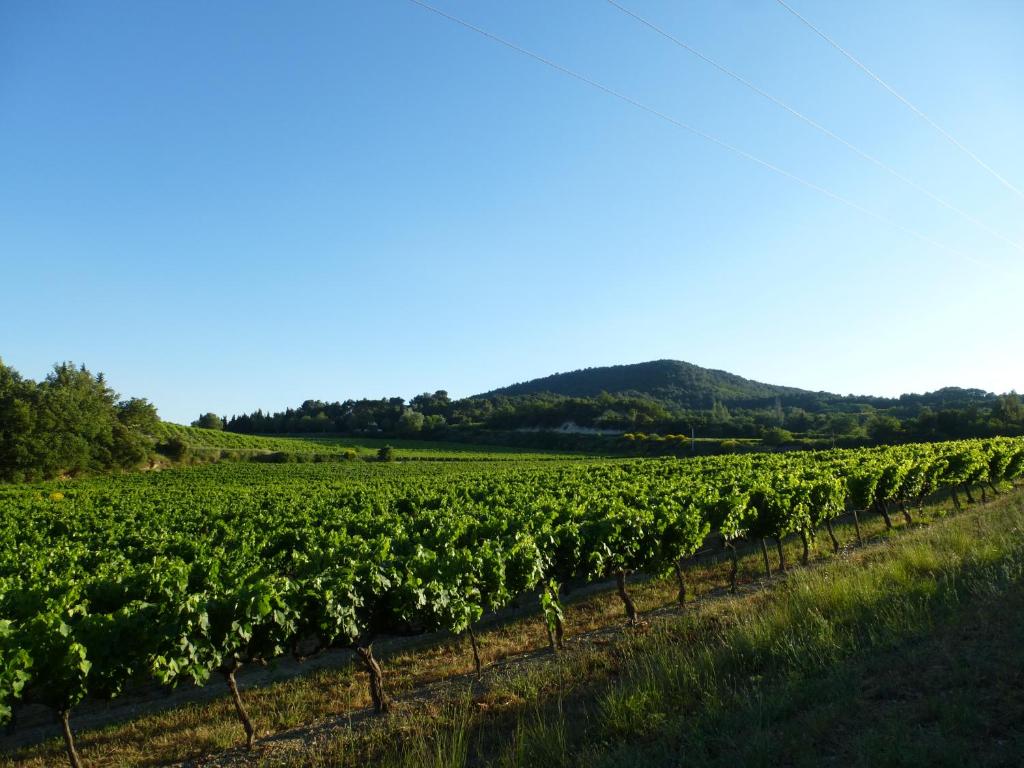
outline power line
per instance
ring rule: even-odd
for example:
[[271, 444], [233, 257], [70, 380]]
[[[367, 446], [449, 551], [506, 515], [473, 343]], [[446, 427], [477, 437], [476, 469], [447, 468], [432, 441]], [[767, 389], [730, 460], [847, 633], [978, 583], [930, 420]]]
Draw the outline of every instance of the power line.
[[778, 106], [821, 133], [846, 147], [863, 159], [868, 161], [962, 218], [1015, 248], [1024, 252], [1024, 246], [1000, 233], [965, 211], [935, 194], [901, 173], [890, 165], [868, 153], [801, 112], [764, 90], [734, 71], [699, 51], [652, 22], [614, 0], [606, 0], [609, 4], [679, 47], [694, 55], [757, 94]]
[[937, 123], [858, 59], [851, 53], [794, 9], [783, 0], [776, 0], [780, 5], [843, 55], [938, 132], [951, 143], [969, 156], [972, 160], [998, 180], [1007, 188], [1024, 198], [1024, 192], [999, 173]]
[[972, 256], [958, 252], [909, 227], [892, 220], [855, 202], [804, 178], [783, 169], [744, 150], [675, 118], [549, 59], [522, 47], [460, 18], [435, 7], [421, 0], [408, 1], [463, 27], [547, 66], [658, 118], [678, 128], [700, 137], [797, 183], [845, 205], [861, 213], [902, 231], [937, 249], [959, 256], [978, 260]]

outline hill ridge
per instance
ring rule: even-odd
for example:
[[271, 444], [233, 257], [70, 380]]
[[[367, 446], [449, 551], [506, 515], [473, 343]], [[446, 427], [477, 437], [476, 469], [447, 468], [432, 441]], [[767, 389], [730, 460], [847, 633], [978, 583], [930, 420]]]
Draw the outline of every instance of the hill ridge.
[[680, 360], [661, 359], [638, 363], [588, 367], [566, 372], [561, 372], [499, 388], [474, 396], [480, 398], [548, 393], [573, 397], [594, 397], [603, 393], [640, 395], [672, 403], [681, 407], [701, 409], [711, 408], [716, 400], [725, 405], [758, 405], [782, 397], [802, 397], [818, 394], [834, 397], [831, 393], [815, 393], [809, 390], [760, 382], [723, 370], [706, 368]]

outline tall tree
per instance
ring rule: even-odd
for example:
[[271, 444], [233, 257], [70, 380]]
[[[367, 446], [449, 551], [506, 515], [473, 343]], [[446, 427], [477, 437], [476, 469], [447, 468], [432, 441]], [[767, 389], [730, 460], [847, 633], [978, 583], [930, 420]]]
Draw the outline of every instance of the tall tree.
[[224, 422], [221, 417], [211, 412], [204, 413], [196, 420], [191, 423], [192, 427], [198, 427], [207, 429], [220, 430], [224, 430]]

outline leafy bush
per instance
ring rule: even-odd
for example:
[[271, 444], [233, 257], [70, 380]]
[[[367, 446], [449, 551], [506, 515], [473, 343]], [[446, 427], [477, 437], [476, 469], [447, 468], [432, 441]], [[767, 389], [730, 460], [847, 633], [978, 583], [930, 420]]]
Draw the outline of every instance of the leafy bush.
[[190, 425], [194, 427], [223, 431], [224, 429], [224, 422], [222, 418], [211, 412], [209, 412], [202, 415]]
[[762, 438], [763, 444], [770, 446], [780, 446], [792, 442], [794, 438], [793, 433], [780, 427], [772, 427], [764, 431]]
[[252, 460], [256, 462], [269, 463], [287, 463], [295, 460], [295, 455], [282, 451], [273, 451], [275, 452], [255, 454]]
[[31, 480], [137, 466], [145, 461], [153, 447], [155, 430], [159, 424], [155, 408], [143, 399], [118, 400], [118, 395], [108, 386], [103, 374], [92, 375], [84, 366], [78, 367], [71, 363], [56, 365], [48, 376], [39, 383], [21, 377], [16, 371], [0, 362], [0, 480]]
[[156, 451], [162, 455], [174, 461], [185, 461], [190, 455], [190, 445], [180, 438], [173, 437], [156, 445]]

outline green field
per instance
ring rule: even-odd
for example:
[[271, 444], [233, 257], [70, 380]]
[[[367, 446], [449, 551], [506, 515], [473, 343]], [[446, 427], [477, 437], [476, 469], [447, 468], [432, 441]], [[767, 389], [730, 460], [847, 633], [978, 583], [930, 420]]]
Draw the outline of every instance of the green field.
[[249, 435], [184, 426], [163, 422], [158, 426], [161, 439], [178, 438], [197, 450], [214, 449], [246, 455], [281, 452], [300, 456], [317, 454], [328, 456], [341, 454], [348, 450], [354, 451], [358, 458], [370, 459], [375, 457], [379, 449], [387, 445], [393, 446], [395, 459], [450, 460], [474, 459], [481, 460], [571, 459], [580, 455], [554, 452], [530, 451], [509, 447], [395, 438], [347, 437], [328, 435], [267, 436]]
[[[353, 648], [370, 674], [365, 694], [378, 713], [391, 709], [386, 673], [371, 651], [374, 640], [433, 632], [470, 638], [486, 617], [527, 600], [540, 606], [541, 627], [555, 653], [565, 644], [564, 589], [615, 578], [624, 618], [640, 627], [636, 578], [674, 574], [677, 590], [692, 589], [697, 550], [715, 551], [734, 590], [749, 574], [751, 552], [766, 574], [810, 560], [816, 549], [840, 548], [834, 527], [852, 517], [858, 541], [884, 519], [884, 532], [919, 518], [926, 502], [942, 497], [957, 509], [1009, 487], [1024, 474], [1024, 440], [996, 439], [867, 449], [648, 460], [568, 460], [534, 459], [380, 462], [355, 461], [275, 464], [240, 462], [2, 488], [0, 507], [0, 712], [49, 706], [70, 729], [75, 710], [145, 683], [186, 684], [220, 680], [231, 690], [242, 667], [330, 648]], [[606, 707], [623, 707], [627, 719], [655, 709], [663, 693], [647, 690]], [[232, 695], [249, 743], [264, 726], [245, 715], [247, 696]], [[897, 579], [894, 599], [917, 599], [910, 583], [905, 596]]]

